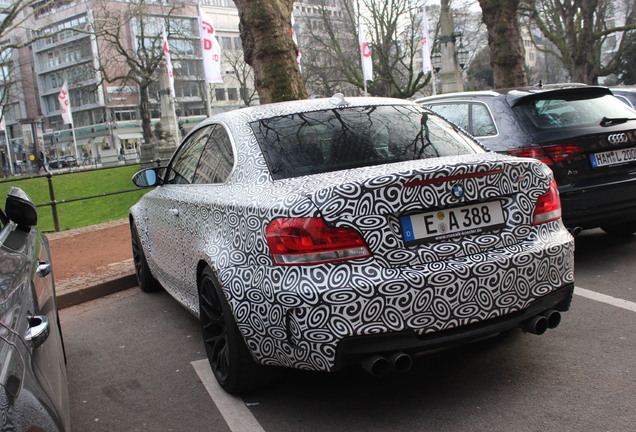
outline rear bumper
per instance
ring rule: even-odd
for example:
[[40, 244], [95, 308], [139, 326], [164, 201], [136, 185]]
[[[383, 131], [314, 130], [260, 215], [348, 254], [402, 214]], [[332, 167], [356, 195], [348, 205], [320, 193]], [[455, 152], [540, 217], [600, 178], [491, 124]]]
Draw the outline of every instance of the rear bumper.
[[[357, 262], [345, 262], [319, 266], [233, 267], [219, 274], [240, 330], [255, 360], [262, 364], [312, 370], [333, 371], [369, 351], [386, 352], [396, 349], [419, 351], [481, 337], [514, 327], [532, 314], [536, 315], [547, 309], [567, 310], [573, 283], [573, 239], [558, 221], [536, 227], [537, 240], [467, 256], [396, 269], [378, 267], [372, 258]], [[364, 340], [360, 347], [356, 341]], [[567, 294], [552, 294], [563, 291]]]
[[632, 221], [636, 220], [636, 173], [633, 175], [623, 176], [604, 181], [602, 184], [587, 184], [565, 185], [559, 187], [561, 198], [564, 224], [569, 228], [578, 227], [586, 229]]
[[500, 317], [461, 327], [420, 336], [411, 331], [407, 331], [375, 335], [356, 336], [343, 339], [338, 346], [334, 370], [338, 370], [348, 365], [359, 363], [366, 357], [373, 354], [380, 354], [401, 351], [409, 354], [413, 354], [461, 345], [485, 338], [518, 327], [525, 321], [546, 311], [553, 309], [563, 312], [569, 310], [575, 284], [567, 284], [559, 289], [534, 301], [528, 308]]

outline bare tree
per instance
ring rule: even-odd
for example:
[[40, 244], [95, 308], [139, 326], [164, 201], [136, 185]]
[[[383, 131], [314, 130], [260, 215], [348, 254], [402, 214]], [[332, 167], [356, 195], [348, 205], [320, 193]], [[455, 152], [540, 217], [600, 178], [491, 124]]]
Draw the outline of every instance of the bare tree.
[[[422, 57], [421, 8], [408, 0], [358, 0], [340, 2], [340, 16], [334, 17], [333, 9], [329, 7], [332, 2], [322, 1], [312, 3], [313, 9], [319, 12], [317, 16], [311, 17], [312, 21], [321, 24], [304, 27], [301, 36], [303, 55], [303, 71], [309, 86], [316, 92], [329, 95], [345, 83], [361, 89], [364, 84], [359, 58], [358, 33], [358, 21], [360, 20], [366, 30], [371, 49], [374, 68], [374, 81], [368, 83], [368, 92], [374, 95], [407, 98], [412, 96], [426, 85], [430, 79], [430, 74], [424, 75], [421, 66]], [[361, 14], [361, 9], [367, 12]]]
[[104, 80], [110, 83], [116, 82], [125, 85], [133, 82], [138, 87], [140, 99], [139, 103], [143, 137], [147, 143], [152, 141], [153, 133], [151, 126], [151, 117], [149, 88], [157, 79], [157, 70], [165, 64], [161, 31], [164, 24], [168, 37], [178, 33], [178, 29], [170, 26], [171, 22], [170, 17], [182, 12], [175, 2], [157, 2], [150, 0], [130, 0], [124, 3], [117, 3], [105, 0], [101, 2], [96, 2], [94, 26], [94, 32], [100, 45], [100, 56], [102, 63], [100, 70]]
[[293, 5], [293, 0], [270, 0], [266, 1], [252, 0], [234, 0], [239, 12], [240, 23], [239, 25], [245, 60], [254, 70], [255, 82], [261, 103], [266, 103], [307, 98], [307, 93], [296, 60], [297, 50], [291, 35], [291, 17]]
[[[547, 39], [554, 44], [555, 49], [545, 49], [545, 51], [559, 58], [567, 69], [573, 81], [597, 85], [599, 76], [606, 76], [616, 72], [623, 54], [627, 47], [636, 42], [636, 0], [617, 1], [613, 0], [526, 0], [524, 10], [536, 24]], [[615, 43], [613, 49], [603, 50], [611, 40]], [[608, 58], [603, 58], [605, 53]]]
[[240, 90], [240, 98], [246, 106], [250, 106], [253, 102], [257, 100], [257, 91], [254, 85], [254, 77], [252, 69], [244, 60], [242, 52], [238, 50], [227, 50], [223, 52], [223, 56], [225, 63], [231, 67]]
[[488, 44], [491, 54], [490, 61], [494, 76], [494, 86], [500, 88], [524, 86], [528, 85], [525, 63], [525, 53], [518, 19], [520, 8], [520, 0], [478, 0], [482, 11], [482, 19], [486, 26], [488, 33]]
[[14, 64], [12, 59], [14, 50], [24, 48], [45, 37], [49, 37], [53, 33], [43, 34], [36, 34], [31, 31], [30, 37], [26, 37], [32, 17], [48, 9], [54, 2], [54, 0], [46, 0], [42, 1], [30, 0], [14, 0], [10, 2], [3, 2], [6, 6], [0, 6], [0, 66], [2, 70], [0, 78], [0, 106], [10, 101], [11, 95], [11, 89], [16, 84], [12, 78], [13, 74], [13, 70], [17, 69], [19, 65]]

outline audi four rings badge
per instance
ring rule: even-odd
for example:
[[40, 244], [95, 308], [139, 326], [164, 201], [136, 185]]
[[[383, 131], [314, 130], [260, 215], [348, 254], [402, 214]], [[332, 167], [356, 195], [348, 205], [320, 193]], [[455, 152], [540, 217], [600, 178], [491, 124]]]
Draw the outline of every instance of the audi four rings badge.
[[628, 138], [626, 134], [624, 133], [620, 133], [618, 134], [614, 134], [608, 135], [607, 139], [609, 143], [614, 144], [619, 144], [628, 142]]

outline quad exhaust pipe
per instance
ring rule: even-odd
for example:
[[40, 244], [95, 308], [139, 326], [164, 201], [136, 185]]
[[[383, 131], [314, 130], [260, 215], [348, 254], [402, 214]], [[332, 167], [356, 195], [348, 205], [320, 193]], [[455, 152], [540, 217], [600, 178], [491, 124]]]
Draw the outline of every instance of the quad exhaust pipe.
[[561, 323], [561, 315], [559, 311], [555, 310], [549, 310], [539, 315], [537, 315], [523, 322], [521, 326], [525, 332], [540, 335], [544, 334], [547, 330], [556, 328]]
[[[411, 369], [413, 362], [412, 356], [401, 351], [397, 351], [386, 355], [378, 354], [369, 355], [361, 361], [362, 368], [368, 373], [374, 376], [383, 376], [391, 372], [404, 373]], [[556, 328], [561, 323], [561, 312], [551, 309], [523, 321], [520, 325], [524, 332], [540, 335], [544, 334], [547, 330]]]
[[399, 351], [401, 352], [395, 352], [385, 356], [378, 354], [371, 355], [363, 359], [361, 363], [362, 368], [368, 373], [374, 376], [384, 376], [390, 372], [403, 373], [409, 371], [413, 363], [412, 357], [406, 353]]
[[568, 230], [572, 236], [576, 237], [577, 236], [581, 233], [583, 229], [580, 227], [570, 227], [572, 228], [568, 228]]

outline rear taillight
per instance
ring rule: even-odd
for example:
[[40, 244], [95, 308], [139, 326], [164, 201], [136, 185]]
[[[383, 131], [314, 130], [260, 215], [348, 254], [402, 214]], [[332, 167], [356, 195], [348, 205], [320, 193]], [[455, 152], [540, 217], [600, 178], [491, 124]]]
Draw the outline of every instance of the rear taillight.
[[572, 144], [565, 144], [561, 145], [556, 145], [537, 147], [530, 147], [511, 149], [508, 150], [508, 154], [512, 156], [523, 157], [529, 157], [537, 159], [549, 165], [559, 162], [563, 160], [581, 153], [582, 151], [579, 146]]
[[561, 216], [561, 206], [558, 188], [557, 187], [556, 181], [552, 180], [549, 187], [549, 190], [538, 198], [533, 216], [533, 220], [532, 224], [536, 225], [559, 219]]
[[360, 234], [353, 229], [328, 227], [322, 218], [283, 218], [272, 221], [266, 228], [266, 237], [274, 262], [278, 265], [304, 265], [331, 262], [366, 257], [370, 256], [370, 252]]

